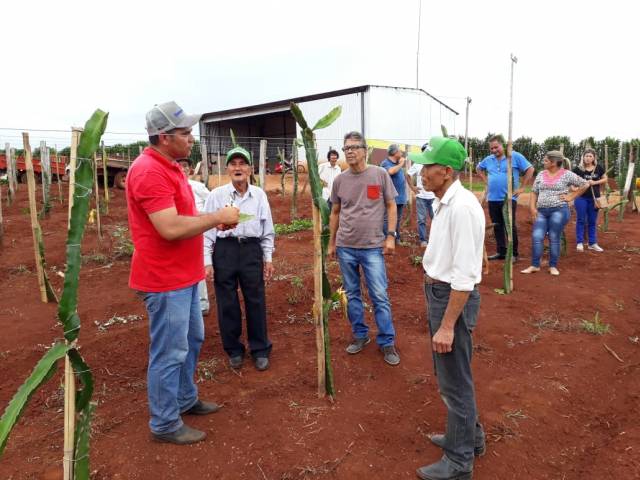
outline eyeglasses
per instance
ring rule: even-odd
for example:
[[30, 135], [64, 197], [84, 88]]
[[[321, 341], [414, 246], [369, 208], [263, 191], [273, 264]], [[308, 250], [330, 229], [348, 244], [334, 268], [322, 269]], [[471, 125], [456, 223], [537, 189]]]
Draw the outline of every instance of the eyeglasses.
[[362, 148], [366, 148], [365, 147], [364, 145], [348, 145], [350, 146], [346, 146], [342, 147], [342, 151], [346, 153], [347, 152], [351, 151], [355, 151]]

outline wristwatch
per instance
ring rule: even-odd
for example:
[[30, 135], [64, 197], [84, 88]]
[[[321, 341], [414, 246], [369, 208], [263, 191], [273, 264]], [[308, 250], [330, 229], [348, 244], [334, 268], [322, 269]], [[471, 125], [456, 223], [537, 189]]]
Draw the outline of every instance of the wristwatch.
[[397, 238], [397, 233], [394, 231], [388, 231], [387, 234], [387, 236], [392, 236], [393, 238]]

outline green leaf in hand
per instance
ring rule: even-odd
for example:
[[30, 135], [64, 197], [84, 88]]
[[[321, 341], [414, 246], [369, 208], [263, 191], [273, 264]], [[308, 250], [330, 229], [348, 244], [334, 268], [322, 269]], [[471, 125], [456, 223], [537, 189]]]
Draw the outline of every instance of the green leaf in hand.
[[239, 223], [242, 223], [251, 220], [255, 218], [255, 216], [250, 214], [240, 213], [239, 216]]

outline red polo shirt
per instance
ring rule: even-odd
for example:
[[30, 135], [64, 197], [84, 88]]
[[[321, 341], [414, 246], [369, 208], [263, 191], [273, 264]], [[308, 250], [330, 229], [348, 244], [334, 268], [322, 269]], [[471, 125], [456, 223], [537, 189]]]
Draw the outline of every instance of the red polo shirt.
[[135, 248], [132, 259], [129, 286], [134, 289], [147, 292], [161, 292], [186, 288], [204, 279], [203, 238], [200, 234], [188, 239], [168, 241], [161, 237], [149, 219], [149, 214], [169, 208], [175, 207], [179, 215], [196, 216], [197, 212], [191, 188], [180, 166], [174, 161], [169, 161], [153, 148], [146, 148], [130, 167], [126, 179], [126, 191], [128, 206], [128, 218], [132, 240]]

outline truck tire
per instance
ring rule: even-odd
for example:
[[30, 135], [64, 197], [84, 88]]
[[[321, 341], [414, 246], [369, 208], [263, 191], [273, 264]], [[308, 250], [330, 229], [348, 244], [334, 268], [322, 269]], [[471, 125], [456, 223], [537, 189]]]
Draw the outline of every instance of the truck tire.
[[126, 179], [126, 171], [120, 171], [118, 172], [117, 172], [114, 178], [114, 185], [116, 188], [124, 190], [125, 189]]

